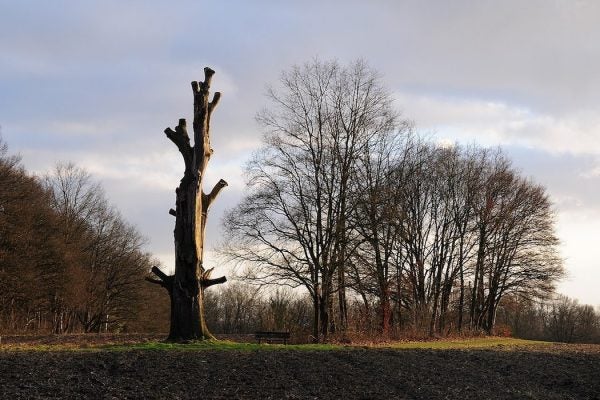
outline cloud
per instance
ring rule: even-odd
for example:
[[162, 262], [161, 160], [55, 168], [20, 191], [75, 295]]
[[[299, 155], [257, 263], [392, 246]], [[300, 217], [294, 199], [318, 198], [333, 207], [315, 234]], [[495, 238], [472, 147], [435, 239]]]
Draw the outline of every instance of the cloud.
[[592, 209], [578, 208], [559, 213], [557, 227], [562, 239], [561, 251], [564, 257], [568, 276], [559, 286], [559, 291], [579, 300], [587, 304], [600, 305], [600, 300], [597, 295], [597, 283], [600, 279], [600, 250], [597, 245], [598, 233], [598, 222], [600, 218], [600, 210], [596, 208]]
[[[212, 119], [212, 143], [215, 153], [207, 172], [207, 186], [224, 177], [230, 184], [212, 210], [207, 234], [211, 243], [219, 239], [219, 218], [225, 208], [236, 203], [242, 192], [241, 165], [260, 144], [260, 133], [253, 116], [264, 104], [264, 84], [276, 82], [280, 71], [318, 56], [324, 59], [337, 58], [343, 63], [362, 57], [382, 73], [384, 84], [398, 96], [397, 106], [424, 131], [435, 131], [440, 143], [473, 142], [490, 146], [502, 144], [525, 174], [546, 185], [561, 213], [582, 212], [576, 221], [589, 221], [584, 229], [592, 237], [600, 219], [596, 212], [600, 192], [600, 82], [600, 46], [592, 39], [600, 36], [600, 3], [588, 1], [509, 0], [501, 2], [477, 2], [462, 0], [449, 2], [347, 1], [342, 8], [337, 2], [203, 2], [183, 0], [176, 7], [166, 2], [148, 0], [88, 2], [56, 1], [4, 2], [0, 16], [0, 123], [11, 150], [22, 154], [29, 170], [43, 171], [59, 160], [71, 160], [91, 171], [106, 184], [107, 193], [129, 219], [151, 238], [150, 249], [166, 260], [172, 249], [172, 218], [165, 212], [173, 204], [173, 191], [181, 176], [182, 164], [177, 151], [161, 132], [168, 126], [173, 127], [181, 117], [191, 118], [192, 108], [189, 81], [202, 79], [202, 68], [208, 64], [217, 71], [212, 87], [225, 93]], [[565, 241], [580, 242], [576, 226], [563, 224]], [[564, 252], [585, 251], [568, 243]]]
[[443, 93], [471, 98], [502, 98], [513, 104], [552, 113], [556, 111], [575, 110], [600, 102], [600, 69], [600, 48], [589, 39], [600, 34], [597, 16], [600, 11], [600, 2], [545, 1], [541, 0], [527, 1], [510, 0], [501, 2], [485, 2], [457, 1], [431, 4], [426, 2], [398, 3], [393, 12], [381, 6], [377, 26], [372, 26], [374, 36], [387, 28], [390, 33], [374, 43], [384, 72], [394, 84], [404, 90], [415, 90], [424, 93]]
[[533, 109], [515, 106], [499, 100], [487, 100], [475, 98], [466, 98], [447, 96], [437, 96], [399, 92], [395, 96], [405, 115], [414, 120], [421, 129], [434, 131], [444, 139], [457, 140], [464, 143], [476, 142], [485, 146], [507, 145], [541, 149], [549, 153], [591, 154], [600, 156], [600, 142], [598, 138], [600, 131], [600, 109], [579, 110], [552, 114], [537, 112]]

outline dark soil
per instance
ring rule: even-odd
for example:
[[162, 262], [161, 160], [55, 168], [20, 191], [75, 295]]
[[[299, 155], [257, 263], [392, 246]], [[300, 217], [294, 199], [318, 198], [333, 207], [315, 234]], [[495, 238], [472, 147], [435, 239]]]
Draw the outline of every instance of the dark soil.
[[496, 350], [405, 350], [359, 349], [333, 351], [262, 350], [249, 352], [231, 351], [132, 351], [120, 352], [98, 351], [0, 351], [0, 399], [311, 399], [600, 399], [600, 353], [597, 346], [551, 346], [536, 349]]

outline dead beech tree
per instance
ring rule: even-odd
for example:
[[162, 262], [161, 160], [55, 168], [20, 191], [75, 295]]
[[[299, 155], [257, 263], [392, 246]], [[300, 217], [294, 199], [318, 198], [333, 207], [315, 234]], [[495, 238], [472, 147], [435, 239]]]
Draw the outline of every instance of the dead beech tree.
[[203, 265], [203, 255], [206, 220], [209, 207], [219, 193], [227, 184], [222, 178], [207, 195], [202, 189], [204, 172], [213, 151], [210, 145], [210, 117], [220, 98], [220, 92], [215, 92], [211, 102], [209, 99], [210, 84], [214, 71], [206, 66], [204, 82], [192, 82], [194, 101], [194, 119], [193, 123], [194, 143], [192, 148], [187, 131], [185, 119], [180, 119], [175, 130], [168, 128], [164, 131], [168, 138], [176, 145], [184, 160], [185, 172], [176, 191], [176, 209], [169, 210], [170, 214], [176, 217], [174, 233], [175, 247], [175, 275], [168, 276], [155, 266], [152, 271], [160, 280], [148, 278], [149, 281], [160, 285], [168, 291], [171, 301], [171, 315], [169, 341], [204, 340], [212, 337], [206, 325], [204, 315], [203, 292], [205, 288], [227, 281], [225, 277], [210, 279], [211, 269], [205, 269]]

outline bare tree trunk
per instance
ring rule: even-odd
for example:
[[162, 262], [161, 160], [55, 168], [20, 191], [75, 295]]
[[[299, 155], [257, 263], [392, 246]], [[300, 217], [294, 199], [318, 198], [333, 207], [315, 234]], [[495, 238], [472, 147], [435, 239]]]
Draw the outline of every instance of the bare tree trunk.
[[340, 329], [344, 331], [348, 329], [348, 310], [346, 292], [346, 284], [345, 280], [346, 276], [345, 267], [345, 248], [341, 249], [343, 255], [339, 258], [341, 263], [338, 266], [338, 282], [339, 288], [338, 297], [339, 301], [340, 323]]
[[391, 321], [392, 317], [392, 312], [390, 298], [390, 291], [389, 284], [390, 283], [386, 282], [381, 289], [380, 309], [381, 317], [380, 327], [382, 335], [386, 336], [390, 334]]
[[213, 338], [206, 325], [204, 314], [203, 292], [206, 287], [227, 281], [225, 277], [210, 279], [212, 269], [206, 270], [203, 265], [203, 255], [206, 220], [209, 207], [219, 193], [227, 184], [223, 179], [218, 182], [208, 195], [202, 191], [204, 172], [213, 151], [210, 145], [210, 117], [220, 98], [220, 93], [216, 92], [209, 103], [210, 82], [214, 71], [208, 67], [204, 69], [205, 77], [204, 82], [192, 82], [194, 98], [194, 147], [190, 145], [185, 119], [180, 119], [175, 131], [168, 127], [165, 131], [166, 135], [178, 148], [184, 160], [185, 166], [184, 175], [176, 192], [176, 209], [168, 212], [176, 217], [174, 233], [175, 245], [175, 275], [167, 276], [154, 266], [153, 271], [161, 280], [148, 280], [159, 284], [168, 290], [171, 301], [171, 322], [169, 336], [170, 341], [199, 340]]
[[319, 322], [320, 336], [319, 341], [321, 340], [326, 341], [328, 335], [330, 331], [330, 318], [331, 316], [329, 312], [331, 305], [330, 301], [331, 295], [331, 288], [332, 280], [327, 275], [323, 274], [321, 277], [321, 280], [319, 296]]
[[334, 309], [334, 296], [330, 295], [328, 299], [328, 304], [329, 326], [329, 333], [336, 333], [337, 331], [337, 327]]
[[320, 304], [319, 302], [320, 298], [320, 294], [318, 284], [317, 286], [315, 295], [313, 299], [313, 331], [312, 333], [313, 337], [312, 341], [316, 343], [320, 342], [319, 341], [320, 333], [319, 325], [320, 319]]
[[459, 264], [460, 286], [460, 290], [458, 310], [458, 333], [462, 332], [463, 324], [464, 301], [465, 301], [464, 295], [465, 295], [464, 269], [464, 255], [463, 251], [464, 245], [463, 246], [464, 237], [464, 233], [461, 233], [462, 236], [460, 240], [459, 257]]
[[402, 299], [403, 295], [402, 286], [402, 271], [401, 262], [398, 262], [396, 266], [396, 298], [395, 302], [396, 306], [396, 310], [395, 323], [397, 331], [399, 332], [403, 329], [402, 322]]
[[479, 229], [479, 238], [477, 258], [475, 268], [475, 273], [472, 292], [471, 293], [470, 314], [469, 319], [470, 329], [479, 329], [480, 326], [475, 322], [479, 318], [481, 307], [481, 303], [483, 295], [483, 271], [485, 254], [486, 236], [486, 232], [485, 225], [482, 225]]

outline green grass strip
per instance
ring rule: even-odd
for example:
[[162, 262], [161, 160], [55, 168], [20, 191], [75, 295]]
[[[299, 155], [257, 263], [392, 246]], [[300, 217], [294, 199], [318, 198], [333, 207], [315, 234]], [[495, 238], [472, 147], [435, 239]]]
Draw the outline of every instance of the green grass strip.
[[486, 337], [484, 338], [475, 338], [456, 340], [422, 341], [414, 341], [393, 343], [385, 347], [396, 349], [438, 349], [442, 350], [449, 349], [474, 349], [512, 347], [548, 345], [552, 345], [552, 342], [548, 342], [528, 340], [512, 338]]
[[454, 340], [417, 341], [396, 342], [366, 345], [362, 344], [348, 345], [326, 344], [295, 344], [291, 345], [246, 343], [218, 340], [211, 340], [186, 343], [174, 343], [155, 341], [130, 344], [105, 344], [97, 345], [57, 344], [53, 345], [25, 344], [4, 345], [0, 347], [0, 351], [76, 351], [85, 352], [112, 351], [116, 352], [131, 351], [288, 351], [292, 350], [299, 351], [322, 351], [372, 349], [392, 349], [396, 350], [411, 349], [429, 349], [440, 350], [463, 349], [484, 349], [488, 348], [501, 349], [508, 349], [528, 346], [553, 345], [549, 342], [535, 341], [511, 338], [486, 337]]

